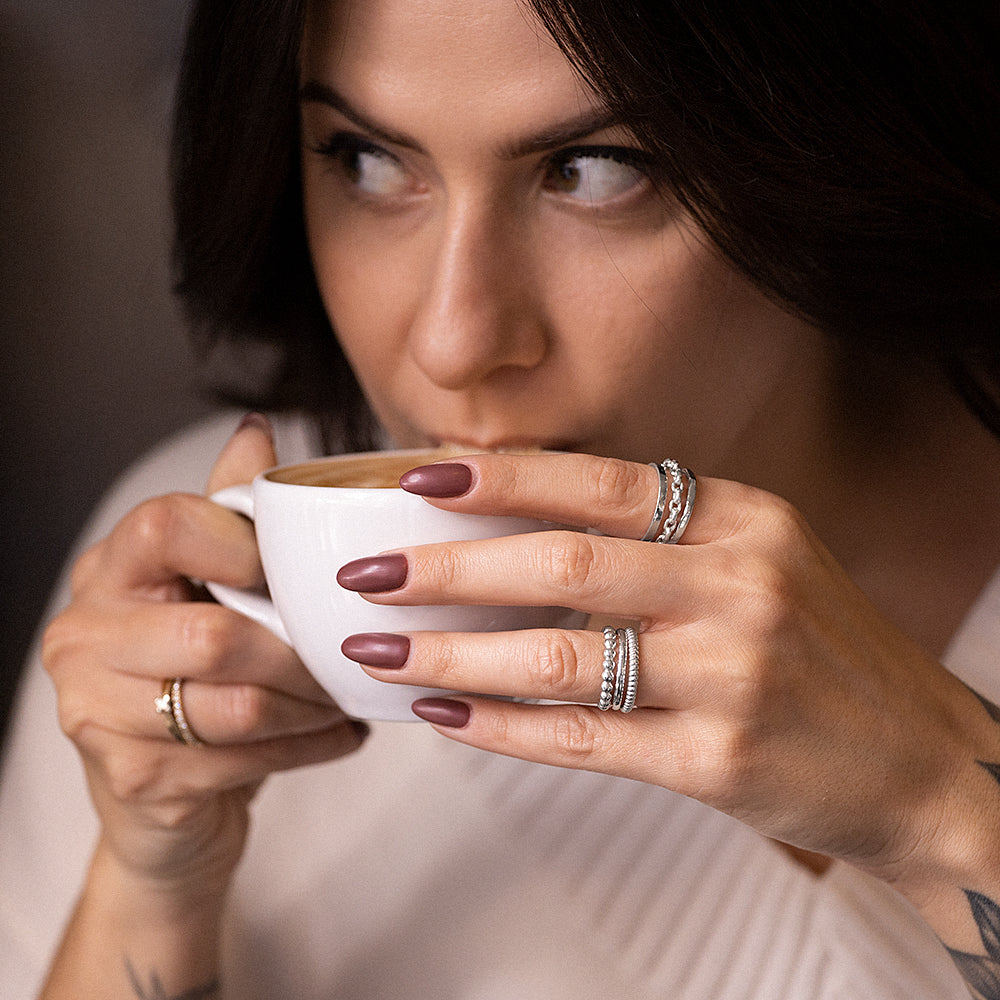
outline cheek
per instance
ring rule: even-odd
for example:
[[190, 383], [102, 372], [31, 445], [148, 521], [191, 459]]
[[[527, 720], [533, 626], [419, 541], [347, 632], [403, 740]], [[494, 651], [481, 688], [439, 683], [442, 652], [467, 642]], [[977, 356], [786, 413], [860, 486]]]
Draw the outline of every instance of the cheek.
[[384, 364], [400, 345], [405, 306], [411, 292], [405, 287], [405, 271], [393, 266], [396, 257], [382, 241], [371, 237], [371, 228], [352, 224], [349, 212], [339, 212], [325, 204], [318, 210], [309, 212], [308, 235], [312, 262], [322, 300], [331, 323], [344, 350], [355, 369], [364, 377], [379, 370], [377, 363], [381, 358]]
[[726, 292], [720, 290], [717, 276], [680, 232], [654, 233], [642, 239], [628, 239], [604, 232], [601, 243], [588, 258], [569, 271], [564, 269], [550, 281], [549, 301], [560, 318], [558, 324], [564, 334], [604, 356], [610, 366], [630, 365], [648, 373], [689, 363], [704, 350], [712, 352], [711, 342], [719, 335], [721, 304]]
[[709, 468], [766, 406], [768, 400], [803, 353], [810, 331], [772, 303], [695, 240], [673, 234], [643, 248], [608, 245], [614, 276], [597, 283], [591, 275], [589, 292], [582, 293], [577, 318], [598, 334], [586, 347], [597, 360], [592, 381], [606, 400], [614, 398], [619, 406], [619, 433], [650, 444], [658, 440], [691, 462]]
[[611, 256], [620, 281], [617, 294], [609, 298], [605, 308], [628, 342], [627, 329], [638, 331], [632, 342], [636, 354], [645, 355], [648, 366], [670, 371], [672, 381], [692, 380], [718, 388], [745, 382], [758, 368], [770, 368], [777, 357], [793, 349], [800, 324], [759, 293], [688, 230], [679, 227], [667, 233], [655, 244]]

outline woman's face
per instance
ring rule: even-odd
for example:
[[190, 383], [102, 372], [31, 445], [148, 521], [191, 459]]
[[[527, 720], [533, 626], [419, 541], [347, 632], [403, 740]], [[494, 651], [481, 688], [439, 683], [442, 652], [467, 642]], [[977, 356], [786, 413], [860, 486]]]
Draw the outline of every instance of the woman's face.
[[301, 56], [305, 214], [316, 274], [329, 317], [378, 417], [400, 447], [455, 441], [475, 449], [530, 445], [576, 450], [648, 461], [674, 454], [705, 472], [725, 472], [736, 454], [759, 448], [779, 411], [786, 435], [822, 367], [820, 337], [766, 300], [717, 258], [669, 198], [656, 192], [642, 151], [573, 73], [568, 62], [520, 0], [312, 0]]

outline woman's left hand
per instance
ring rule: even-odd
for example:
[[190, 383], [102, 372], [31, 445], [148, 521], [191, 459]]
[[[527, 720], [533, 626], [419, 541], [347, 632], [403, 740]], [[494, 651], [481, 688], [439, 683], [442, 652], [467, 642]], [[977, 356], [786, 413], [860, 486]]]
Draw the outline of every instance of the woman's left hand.
[[[340, 580], [375, 603], [563, 605], [603, 618], [632, 620], [639, 630], [638, 707], [630, 714], [597, 709], [605, 648], [602, 632], [554, 630], [471, 634], [432, 633], [352, 637], [344, 650], [378, 680], [478, 692], [424, 705], [420, 712], [453, 740], [547, 764], [600, 771], [662, 785], [737, 817], [769, 836], [854, 863], [889, 881], [913, 875], [913, 866], [938, 860], [947, 817], [991, 778], [975, 761], [998, 759], [997, 728], [975, 695], [877, 611], [789, 504], [756, 488], [700, 477], [691, 521], [679, 546], [637, 541], [646, 530], [657, 498], [658, 476], [651, 466], [577, 455], [464, 457], [443, 473], [410, 476], [414, 492], [453, 492], [470, 483], [461, 496], [428, 498], [437, 507], [470, 513], [517, 514], [599, 530], [600, 535], [564, 530], [483, 541], [409, 548], [349, 565]], [[481, 695], [539, 699], [571, 704], [517, 704]]]

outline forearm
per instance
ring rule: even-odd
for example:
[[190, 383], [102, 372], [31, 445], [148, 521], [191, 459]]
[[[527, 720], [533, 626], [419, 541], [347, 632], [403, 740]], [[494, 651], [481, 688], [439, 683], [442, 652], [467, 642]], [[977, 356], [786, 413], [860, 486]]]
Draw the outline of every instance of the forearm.
[[214, 892], [203, 887], [191, 892], [157, 891], [124, 874], [99, 847], [78, 905], [71, 919], [41, 995], [41, 1000], [118, 1000], [216, 1000], [222, 996], [219, 966], [219, 945], [224, 906], [224, 892]]

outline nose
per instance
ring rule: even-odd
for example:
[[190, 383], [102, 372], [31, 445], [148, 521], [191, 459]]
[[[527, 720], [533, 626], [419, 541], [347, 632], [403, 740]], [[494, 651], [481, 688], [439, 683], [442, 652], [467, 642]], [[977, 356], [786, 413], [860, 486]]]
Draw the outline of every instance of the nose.
[[549, 348], [547, 326], [535, 284], [529, 241], [520, 225], [501, 210], [479, 204], [456, 205], [442, 220], [409, 330], [409, 350], [417, 365], [436, 386], [451, 390], [467, 389], [504, 370], [529, 370], [540, 364]]

